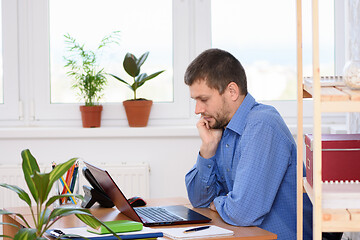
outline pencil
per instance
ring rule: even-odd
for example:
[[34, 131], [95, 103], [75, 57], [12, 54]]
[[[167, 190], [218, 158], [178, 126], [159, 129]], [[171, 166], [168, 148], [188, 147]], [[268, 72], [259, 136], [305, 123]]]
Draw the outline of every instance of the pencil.
[[[68, 187], [69, 188], [65, 188], [64, 186], [64, 189], [63, 194], [66, 194], [69, 190], [69, 193], [72, 193], [72, 191], [70, 191], [69, 186], [70, 186], [73, 175], [75, 165], [76, 164], [72, 165], [70, 169], [67, 172], [66, 181], [65, 181]], [[62, 199], [65, 200], [62, 202], [65, 202], [67, 198]]]
[[[67, 170], [66, 179], [65, 177], [66, 181], [64, 179], [64, 183], [67, 183], [70, 176], [70, 170], [71, 169]], [[63, 189], [62, 194], [65, 194], [66, 193], [66, 189], [65, 185], [63, 185]]]
[[[73, 193], [71, 192], [63, 177], [61, 175], [61, 182], [62, 182], [64, 186], [71, 195]], [[74, 197], [72, 195], [71, 198], [71, 199], [74, 204], [78, 204], [77, 203]]]
[[70, 191], [73, 192], [74, 192], [74, 190], [77, 178], [78, 170], [78, 163], [76, 162], [72, 177], [72, 179], [70, 187]]

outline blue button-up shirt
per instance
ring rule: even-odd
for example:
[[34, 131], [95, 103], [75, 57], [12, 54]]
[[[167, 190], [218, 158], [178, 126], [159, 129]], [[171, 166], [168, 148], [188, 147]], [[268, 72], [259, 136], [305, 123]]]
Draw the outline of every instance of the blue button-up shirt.
[[[218, 212], [224, 221], [232, 225], [241, 226], [257, 226], [277, 234], [279, 239], [296, 239], [296, 145], [294, 139], [282, 118], [274, 107], [257, 103], [251, 95], [247, 95], [224, 131], [215, 155], [207, 160], [199, 155], [196, 164], [187, 174], [185, 178], [189, 199], [194, 207], [207, 207], [213, 201]], [[311, 225], [311, 208], [309, 200], [304, 198], [304, 209], [308, 212], [304, 216], [304, 222], [308, 223], [304, 228], [304, 239], [311, 239], [312, 230]]]

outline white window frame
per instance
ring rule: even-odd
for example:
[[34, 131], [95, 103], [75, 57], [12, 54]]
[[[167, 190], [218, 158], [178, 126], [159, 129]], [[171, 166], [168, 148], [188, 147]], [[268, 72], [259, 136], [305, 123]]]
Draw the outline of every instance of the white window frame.
[[[50, 104], [50, 90], [49, 39], [49, 0], [45, 1], [41, 0], [33, 0], [32, 4], [28, 5], [30, 17], [24, 24], [28, 24], [27, 28], [32, 29], [28, 33], [28, 42], [31, 47], [29, 66], [32, 79], [28, 80], [34, 83], [34, 88], [30, 98], [36, 107], [30, 114], [30, 118], [35, 120], [34, 125], [44, 123], [49, 124], [53, 124], [72, 125], [76, 122], [79, 123], [80, 117], [79, 104]], [[167, 121], [185, 119], [190, 119], [190, 104], [188, 87], [183, 82], [183, 75], [187, 66], [190, 61], [190, 52], [188, 51], [191, 37], [189, 15], [191, 5], [189, 1], [173, 0], [173, 57], [174, 74], [173, 78], [174, 92], [174, 101], [170, 103], [155, 102], [153, 105], [149, 123], [162, 124]], [[102, 125], [126, 125], [126, 115], [121, 103], [105, 103], [102, 118]]]
[[[0, 125], [19, 124], [27, 126], [81, 126], [79, 104], [50, 104], [50, 94], [49, 37], [49, 9], [48, 4], [50, 0], [3, 0], [2, 4], [3, 18], [3, 41], [4, 71], [4, 99], [5, 103], [0, 106]], [[174, 85], [174, 103], [154, 103], [150, 117], [149, 125], [184, 125], [193, 124], [197, 118], [194, 113], [194, 102], [190, 99], [188, 87], [184, 83], [183, 78], [187, 65], [202, 51], [211, 47], [211, 1], [197, 0], [173, 0], [173, 47]], [[345, 61], [344, 18], [344, 2], [335, 0], [336, 22], [335, 29], [336, 73], [340, 75]], [[121, 103], [106, 103], [104, 106], [102, 126], [127, 126], [126, 116]], [[263, 102], [275, 106], [288, 124], [296, 124], [296, 100], [292, 101], [269, 101]], [[304, 100], [304, 122], [312, 123], [312, 103]], [[345, 115], [333, 114], [326, 114], [328, 121], [334, 123], [343, 122]]]
[[[344, 23], [345, 9], [345, 5], [344, 1], [338, 1], [334, 0], [335, 6], [335, 17], [336, 21], [335, 26], [335, 37], [334, 41], [335, 49], [335, 74], [340, 75], [342, 74], [342, 69], [344, 65], [345, 61], [344, 29], [345, 21]], [[297, 116], [297, 100], [275, 100], [269, 101], [265, 101], [258, 101], [260, 102], [274, 106], [279, 112], [284, 119], [287, 124], [296, 124]], [[305, 124], [312, 124], [313, 109], [313, 105], [311, 101], [304, 99], [303, 106], [303, 119]], [[324, 122], [335, 123], [346, 123], [346, 113], [325, 113], [324, 116]], [[294, 9], [294, 18], [296, 18], [296, 9]], [[296, 41], [295, 37], [293, 41]]]
[[2, 30], [3, 74], [3, 79], [4, 103], [0, 105], [0, 120], [7, 122], [7, 124], [15, 124], [16, 120], [21, 120], [21, 115], [22, 109], [19, 105], [19, 80], [18, 67], [19, 63], [18, 56], [18, 47], [17, 16], [18, 18], [17, 12], [18, 0], [2, 0], [1, 10], [2, 12]]

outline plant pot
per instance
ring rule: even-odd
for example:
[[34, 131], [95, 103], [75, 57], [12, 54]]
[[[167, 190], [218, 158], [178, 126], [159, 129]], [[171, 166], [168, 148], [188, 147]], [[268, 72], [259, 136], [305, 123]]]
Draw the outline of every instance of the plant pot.
[[103, 106], [99, 105], [95, 106], [80, 106], [81, 115], [82, 119], [82, 123], [84, 128], [91, 128], [100, 127], [101, 123], [101, 113], [103, 109]]
[[123, 102], [123, 106], [125, 107], [126, 114], [128, 121], [129, 126], [132, 127], [143, 127], [147, 126], [148, 121], [151, 109], [153, 103], [152, 100], [128, 100]]

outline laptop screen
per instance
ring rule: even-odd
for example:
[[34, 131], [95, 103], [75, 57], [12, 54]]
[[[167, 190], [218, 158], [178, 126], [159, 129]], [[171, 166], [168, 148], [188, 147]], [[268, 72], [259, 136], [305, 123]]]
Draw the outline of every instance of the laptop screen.
[[134, 221], [143, 222], [128, 202], [126, 198], [107, 171], [99, 168], [88, 163], [84, 161], [84, 163], [98, 182], [105, 192], [113, 202], [119, 211]]

